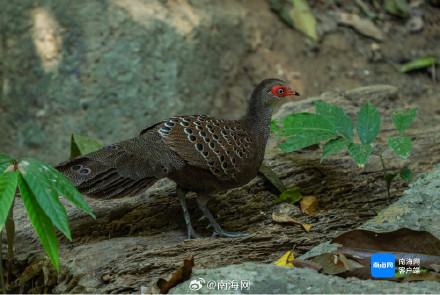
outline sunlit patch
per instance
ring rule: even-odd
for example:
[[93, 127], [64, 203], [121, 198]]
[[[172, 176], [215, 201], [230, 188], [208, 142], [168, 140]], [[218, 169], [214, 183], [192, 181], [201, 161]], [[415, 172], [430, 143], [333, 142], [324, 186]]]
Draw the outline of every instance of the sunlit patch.
[[57, 21], [47, 9], [43, 8], [38, 8], [33, 10], [32, 14], [33, 22], [33, 34], [32, 36], [36, 51], [40, 58], [45, 72], [52, 72], [57, 70], [61, 61], [62, 43], [62, 29]]

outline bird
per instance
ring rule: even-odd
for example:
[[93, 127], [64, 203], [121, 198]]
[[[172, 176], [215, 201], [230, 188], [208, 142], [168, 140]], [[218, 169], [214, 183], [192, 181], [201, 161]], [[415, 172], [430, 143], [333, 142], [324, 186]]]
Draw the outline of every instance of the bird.
[[246, 233], [224, 231], [216, 221], [206, 205], [213, 194], [245, 185], [256, 176], [262, 163], [270, 130], [271, 117], [275, 107], [280, 100], [288, 96], [299, 96], [299, 92], [292, 90], [284, 81], [277, 79], [265, 79], [255, 87], [249, 98], [247, 111], [244, 116], [237, 120], [225, 120], [206, 115], [190, 115], [174, 116], [149, 126], [141, 131], [139, 136], [106, 146], [94, 152], [80, 156], [55, 166], [82, 194], [93, 198], [108, 199], [134, 196], [144, 191], [160, 179], [167, 178], [176, 183], [176, 194], [180, 201], [187, 229], [187, 238], [204, 238], [193, 229], [186, 201], [186, 194], [191, 191], [198, 195], [195, 199], [198, 206], [208, 220], [213, 230], [212, 237], [245, 237]]

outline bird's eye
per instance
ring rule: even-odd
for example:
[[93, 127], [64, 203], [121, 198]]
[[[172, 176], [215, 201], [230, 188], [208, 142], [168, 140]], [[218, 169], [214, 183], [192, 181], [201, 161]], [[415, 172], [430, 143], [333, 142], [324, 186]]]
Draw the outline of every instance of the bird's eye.
[[284, 89], [283, 88], [279, 88], [277, 92], [279, 93], [277, 94], [283, 94], [284, 93]]

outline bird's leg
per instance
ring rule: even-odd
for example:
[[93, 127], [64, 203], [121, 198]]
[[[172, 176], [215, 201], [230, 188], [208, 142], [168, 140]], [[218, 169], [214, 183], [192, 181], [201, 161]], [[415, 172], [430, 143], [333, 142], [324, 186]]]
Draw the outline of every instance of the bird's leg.
[[184, 189], [179, 186], [177, 186], [176, 191], [176, 193], [179, 198], [183, 212], [185, 221], [187, 228], [188, 239], [195, 238], [203, 238], [202, 236], [198, 235], [195, 231], [192, 226], [188, 209], [186, 203], [186, 196], [187, 190]]
[[213, 228], [215, 232], [214, 231], [213, 237], [219, 235], [217, 236], [224, 237], [244, 237], [248, 236], [248, 234], [239, 232], [227, 232], [223, 230], [220, 226], [215, 220], [213, 216], [206, 206], [207, 202], [207, 196], [200, 195], [202, 196], [197, 196], [196, 201], [199, 207], [207, 218]]

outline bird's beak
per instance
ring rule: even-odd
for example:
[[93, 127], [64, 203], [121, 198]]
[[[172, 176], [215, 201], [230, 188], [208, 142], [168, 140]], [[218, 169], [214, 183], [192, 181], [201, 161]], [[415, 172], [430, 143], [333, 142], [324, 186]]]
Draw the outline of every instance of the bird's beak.
[[288, 89], [287, 91], [287, 95], [291, 95], [300, 96], [300, 94], [298, 92], [291, 89]]

